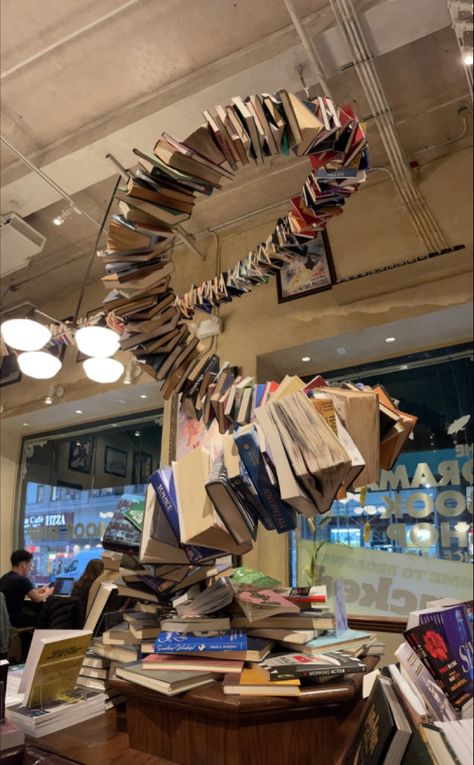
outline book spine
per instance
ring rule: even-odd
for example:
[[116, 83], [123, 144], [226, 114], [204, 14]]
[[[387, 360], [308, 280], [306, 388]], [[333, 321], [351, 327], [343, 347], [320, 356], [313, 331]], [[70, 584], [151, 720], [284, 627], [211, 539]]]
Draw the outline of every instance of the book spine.
[[242, 476], [235, 476], [230, 479], [231, 486], [238, 496], [244, 496], [247, 503], [252, 507], [255, 514], [267, 530], [274, 530], [275, 528], [272, 517], [260, 500], [255, 490], [253, 492], [251, 487], [249, 486], [245, 477], [241, 475]]
[[154, 646], [154, 653], [177, 653], [215, 651], [242, 651], [247, 650], [247, 639], [245, 634], [235, 637], [224, 636], [206, 637], [197, 637], [188, 635], [184, 633], [179, 633], [178, 640], [168, 638], [171, 633], [164, 633], [163, 639], [155, 641]]
[[[179, 519], [176, 501], [173, 501], [171, 494], [175, 492], [168, 492], [168, 490], [159, 471], [155, 471], [151, 476], [150, 481], [152, 485], [159, 503], [175, 536], [178, 543], [180, 542], [180, 534]], [[170, 479], [170, 487], [172, 486], [171, 482], [173, 479], [171, 474]]]
[[260, 500], [270, 514], [275, 530], [280, 534], [294, 529], [297, 523], [295, 511], [281, 499], [278, 489], [272, 485], [269, 479], [262, 456], [251, 432], [238, 434], [234, 437], [242, 460], [258, 493]]
[[365, 672], [365, 666], [356, 667], [338, 667], [334, 666], [330, 667], [319, 667], [311, 669], [292, 670], [284, 667], [278, 668], [272, 667], [269, 671], [269, 675], [272, 680], [287, 680], [314, 677], [343, 676], [347, 674], [360, 673]]

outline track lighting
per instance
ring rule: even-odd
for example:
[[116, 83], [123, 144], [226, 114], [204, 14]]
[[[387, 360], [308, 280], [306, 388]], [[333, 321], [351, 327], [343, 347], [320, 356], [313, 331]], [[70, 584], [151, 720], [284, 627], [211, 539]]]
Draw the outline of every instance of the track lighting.
[[64, 209], [61, 213], [52, 220], [53, 224], [57, 226], [61, 226], [63, 224], [72, 217], [72, 209], [73, 208], [69, 207]]

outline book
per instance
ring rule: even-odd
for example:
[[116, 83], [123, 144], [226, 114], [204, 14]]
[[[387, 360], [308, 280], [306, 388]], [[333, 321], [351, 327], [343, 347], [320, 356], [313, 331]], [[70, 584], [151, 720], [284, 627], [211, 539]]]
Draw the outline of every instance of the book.
[[[234, 660], [248, 662], [261, 662], [270, 652], [274, 645], [273, 641], [247, 637], [247, 648], [240, 650], [226, 650], [224, 655], [220, 651], [205, 651], [206, 658], [222, 658], [225, 656], [225, 660]], [[198, 656], [202, 653], [190, 652], [186, 655], [193, 656]]]
[[404, 753], [410, 740], [412, 733], [411, 727], [393, 689], [392, 684], [389, 678], [379, 675], [376, 680], [366, 704], [365, 710], [352, 744], [344, 758], [344, 765], [352, 765], [356, 762], [360, 765], [378, 765], [383, 762], [392, 765], [400, 765]]
[[299, 679], [280, 680], [270, 680], [265, 670], [260, 665], [256, 665], [249, 668], [244, 668], [239, 677], [229, 674], [224, 677], [222, 687], [224, 695], [259, 695], [273, 697], [277, 697], [298, 696], [300, 692], [300, 683]]
[[364, 673], [366, 668], [363, 662], [350, 656], [345, 655], [338, 651], [315, 655], [307, 655], [303, 653], [292, 653], [277, 655], [269, 655], [260, 666], [267, 672], [271, 680], [282, 680], [300, 678], [326, 678], [356, 673]]
[[195, 633], [205, 633], [209, 632], [230, 630], [230, 618], [227, 616], [221, 616], [197, 617], [191, 616], [185, 617], [172, 616], [165, 618], [161, 621], [161, 631], [177, 632], [182, 634]]
[[218, 659], [209, 657], [206, 652], [206, 656], [182, 656], [170, 654], [153, 654], [145, 657], [142, 663], [143, 669], [154, 672], [163, 670], [170, 671], [209, 672], [220, 674], [240, 674], [244, 666], [244, 661], [229, 660], [225, 658]]
[[409, 683], [403, 676], [396, 664], [391, 664], [387, 667], [383, 668], [382, 672], [388, 672], [393, 684], [394, 689], [408, 717], [411, 721], [414, 727], [419, 726], [422, 722], [426, 722], [428, 718], [427, 708], [420, 693], [416, 692]]
[[107, 602], [113, 591], [117, 589], [117, 587], [112, 581], [102, 581], [93, 602], [84, 625], [84, 629], [88, 630], [95, 631], [104, 610], [107, 604]]
[[92, 634], [89, 629], [82, 630], [35, 630], [33, 636], [19, 687], [19, 692], [24, 694], [24, 705], [30, 707], [42, 704], [69, 692], [73, 690], [88, 648]]
[[242, 462], [243, 462], [258, 495], [259, 500], [269, 514], [277, 532], [284, 533], [295, 528], [297, 520], [295, 511], [286, 503], [281, 498], [277, 487], [270, 482], [262, 455], [259, 449], [254, 426], [246, 432], [242, 429], [234, 436]]
[[165, 483], [171, 476], [171, 471], [154, 471], [147, 488], [143, 528], [140, 547], [140, 560], [144, 563], [168, 562], [173, 563], [188, 563], [189, 559], [184, 550], [180, 548], [179, 539], [170, 523], [168, 515], [174, 512], [169, 506], [172, 502], [169, 493], [169, 481], [166, 488]]
[[203, 447], [199, 446], [186, 454], [172, 465], [176, 491], [179, 520], [180, 532], [182, 542], [201, 545], [222, 550], [236, 554], [242, 554], [252, 548], [251, 543], [245, 543], [237, 544], [216, 513], [208, 496], [205, 487], [210, 475], [210, 461], [209, 452]]
[[472, 636], [467, 613], [466, 607], [462, 604], [449, 607], [443, 607], [436, 609], [427, 609], [411, 613], [407, 626], [410, 627], [413, 613], [417, 616], [420, 624], [425, 624], [432, 621], [439, 627], [442, 634], [459, 666], [461, 672], [467, 681], [467, 689], [471, 695], [473, 691], [474, 663]]
[[141, 661], [123, 666], [117, 666], [115, 672], [117, 677], [169, 696], [173, 696], [188, 690], [205, 685], [215, 680], [217, 676], [213, 673], [207, 672], [199, 673], [191, 671], [169, 671], [162, 669], [152, 673], [143, 668]]
[[353, 483], [355, 488], [378, 482], [380, 470], [380, 439], [379, 430], [380, 426], [378, 400], [376, 393], [365, 391], [356, 391], [333, 387], [323, 388], [324, 393], [333, 400], [337, 414], [343, 425], [350, 435], [365, 461], [365, 466]]
[[281, 616], [285, 614], [299, 614], [300, 610], [298, 605], [292, 603], [283, 596], [270, 589], [254, 590], [240, 591], [236, 592], [236, 600], [240, 607], [244, 612], [249, 622], [258, 624], [260, 620], [268, 620], [275, 616]]
[[[333, 613], [327, 613], [319, 614], [313, 611], [307, 612], [303, 612], [298, 609], [292, 613], [281, 615], [277, 614], [269, 617], [259, 619], [258, 622], [252, 623], [247, 616], [241, 616], [237, 614], [232, 614], [232, 625], [239, 628], [252, 628], [257, 627], [260, 629], [282, 629], [305, 630], [309, 629], [316, 630], [334, 630], [335, 626], [335, 618]], [[371, 633], [362, 633], [356, 632], [357, 636], [356, 639], [363, 635], [368, 635]], [[354, 631], [350, 630], [348, 634], [349, 637], [353, 635]], [[348, 635], [344, 635], [345, 640]]]
[[105, 531], [102, 540], [102, 544], [105, 549], [114, 551], [123, 552], [133, 555], [138, 555], [140, 544], [140, 532], [132, 522], [126, 517], [125, 512], [134, 506], [141, 503], [134, 497], [123, 495], [120, 499], [114, 512], [114, 514]]
[[245, 501], [234, 488], [233, 484], [228, 478], [228, 474], [225, 464], [223, 454], [214, 463], [207, 482], [205, 488], [214, 508], [237, 544], [247, 543], [251, 545], [257, 534], [258, 517], [253, 506]]
[[242, 651], [247, 649], [247, 638], [245, 632], [241, 630], [231, 630], [229, 631], [220, 631], [215, 634], [207, 636], [206, 635], [182, 634], [174, 632], [163, 632], [159, 635], [154, 644], [154, 653], [173, 653], [211, 651]]
[[403, 642], [394, 653], [400, 664], [400, 669], [402, 677], [409, 683], [412, 689], [420, 695], [427, 708], [431, 718], [437, 720], [443, 721], [456, 719], [456, 713], [453, 707], [430, 672], [407, 642]]
[[426, 667], [437, 681], [455, 709], [460, 709], [470, 700], [469, 682], [463, 674], [439, 626], [433, 622], [428, 622], [412, 628], [404, 632], [404, 637]]
[[78, 678], [77, 676], [76, 686], [88, 688], [99, 691], [105, 691], [110, 688], [110, 684], [108, 679], [93, 678], [79, 674]]
[[[249, 636], [267, 638], [280, 643], [284, 643], [289, 642], [300, 646], [304, 645], [325, 632], [325, 630], [319, 630], [311, 629], [303, 630], [287, 628], [260, 628], [257, 623], [254, 627], [246, 629]], [[300, 649], [305, 650], [302, 646]]]
[[80, 671], [79, 676], [82, 677], [87, 677], [99, 679], [107, 679], [109, 675], [109, 667], [101, 668], [88, 667], [83, 664]]
[[97, 639], [94, 642], [94, 652], [100, 656], [109, 660], [127, 663], [137, 661], [139, 657], [139, 650], [138, 645], [123, 646], [111, 645], [105, 645], [101, 640]]
[[[374, 634], [355, 630], [348, 629], [339, 633], [335, 631], [329, 631], [325, 634], [318, 637], [306, 644], [305, 645], [304, 652], [313, 655], [333, 650], [340, 650], [353, 656], [361, 655], [364, 647], [370, 644], [375, 638]], [[293, 648], [296, 652], [300, 649], [299, 645], [287, 642], [287, 648]]]

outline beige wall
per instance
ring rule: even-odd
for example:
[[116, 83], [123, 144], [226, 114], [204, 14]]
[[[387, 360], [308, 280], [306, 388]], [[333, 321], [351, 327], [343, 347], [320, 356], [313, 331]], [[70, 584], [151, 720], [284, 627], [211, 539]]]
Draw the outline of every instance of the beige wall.
[[[420, 186], [451, 244], [466, 244], [466, 250], [347, 284], [303, 300], [277, 305], [275, 283], [257, 287], [253, 292], [220, 309], [225, 329], [216, 344], [221, 358], [239, 364], [245, 374], [255, 374], [258, 355], [310, 341], [331, 337], [403, 318], [419, 317], [449, 306], [465, 304], [472, 300], [472, 151], [463, 150], [423, 167], [420, 178]], [[329, 233], [337, 275], [342, 277], [423, 255], [423, 251], [392, 184], [383, 173], [373, 172], [365, 188], [352, 199], [343, 215], [330, 224]], [[283, 207], [220, 232], [221, 269], [231, 266], [271, 232], [276, 218], [287, 209]], [[214, 236], [199, 237], [199, 247], [208, 254], [205, 263], [184, 247], [176, 248], [174, 286], [179, 292], [215, 273], [217, 248]], [[286, 581], [288, 567], [286, 538], [263, 532], [257, 551], [248, 556], [248, 562]], [[48, 390], [49, 383], [25, 381], [3, 390], [4, 418], [37, 410]], [[19, 434], [8, 440], [2, 459], [6, 474], [5, 499], [2, 493], [2, 533], [2, 549], [10, 549], [15, 479], [10, 479], [18, 455]], [[96, 395], [97, 387], [85, 378], [74, 348], [69, 348], [58, 382], [66, 387], [65, 402]], [[65, 317], [75, 305], [77, 294], [75, 289], [54, 297], [42, 308], [52, 315]], [[83, 306], [83, 313], [99, 305], [104, 293], [102, 284], [88, 285]], [[108, 388], [120, 390], [121, 383]]]

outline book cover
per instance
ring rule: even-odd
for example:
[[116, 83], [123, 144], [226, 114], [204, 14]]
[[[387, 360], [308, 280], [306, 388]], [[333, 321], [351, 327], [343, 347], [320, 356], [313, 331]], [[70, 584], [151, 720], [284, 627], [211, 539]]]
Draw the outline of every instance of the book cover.
[[125, 513], [138, 504], [143, 504], [143, 499], [130, 495], [123, 495], [119, 501], [113, 516], [104, 533], [102, 544], [105, 549], [128, 553], [134, 555], [138, 555], [140, 546], [141, 531], [126, 517]]
[[453, 654], [442, 631], [438, 625], [432, 621], [425, 624], [421, 624], [406, 631], [404, 637], [437, 681], [448, 698], [456, 709], [460, 709], [470, 698], [469, 685], [460, 668], [458, 663]]
[[92, 633], [88, 630], [35, 630], [18, 692], [24, 692], [24, 705], [28, 707], [40, 706], [49, 701], [69, 692], [73, 691], [87, 651]]
[[466, 679], [468, 683], [467, 687], [472, 696], [473, 689], [474, 669], [472, 633], [469, 624], [466, 608], [462, 605], [458, 605], [451, 608], [445, 608], [429, 613], [420, 613], [419, 618], [420, 624], [425, 624], [431, 621], [438, 625], [441, 629], [446, 640], [458, 664], [463, 675]]
[[242, 651], [247, 650], [247, 638], [246, 633], [242, 630], [232, 630], [230, 631], [216, 631], [215, 633], [205, 634], [179, 633], [166, 631], [161, 633], [154, 643], [154, 653], [177, 653], [209, 651]]
[[303, 653], [292, 653], [280, 655], [269, 655], [261, 665], [268, 673], [271, 680], [279, 680], [312, 677], [326, 677], [341, 676], [354, 673], [362, 673], [366, 671], [364, 663], [352, 657], [336, 651], [318, 655], [310, 655]]
[[295, 529], [297, 522], [295, 511], [285, 502], [281, 499], [278, 488], [270, 482], [263, 458], [256, 441], [253, 429], [243, 433], [238, 433], [234, 436], [241, 459], [254, 485], [260, 500], [270, 514], [276, 531], [282, 533]]

